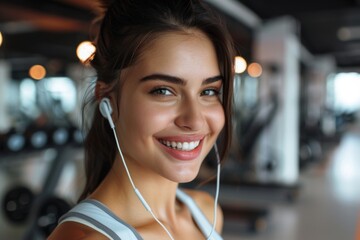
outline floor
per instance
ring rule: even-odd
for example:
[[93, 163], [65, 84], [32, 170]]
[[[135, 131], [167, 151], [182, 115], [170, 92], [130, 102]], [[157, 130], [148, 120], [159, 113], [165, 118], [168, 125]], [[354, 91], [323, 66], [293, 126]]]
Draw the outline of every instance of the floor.
[[[355, 240], [356, 224], [360, 217], [360, 126], [350, 129], [342, 138], [339, 145], [329, 151], [320, 163], [314, 164], [301, 173], [300, 181], [301, 185], [300, 193], [294, 202], [284, 201], [277, 199], [265, 201], [258, 201], [258, 206], [264, 207], [270, 211], [261, 231], [254, 233], [244, 231], [240, 222], [228, 220], [224, 225], [224, 240]], [[10, 164], [5, 164], [0, 160], [0, 197], [4, 194], [5, 189], [10, 186], [9, 179], [22, 182], [31, 175], [33, 189], [37, 189], [44, 176], [32, 174], [42, 169], [27, 166], [20, 170], [20, 164], [15, 161]], [[22, 239], [26, 226], [20, 224], [16, 226], [5, 220], [1, 211], [0, 216], [0, 239]], [[227, 191], [234, 196], [245, 199], [247, 195], [246, 191], [238, 191], [224, 187], [222, 191]], [[40, 159], [46, 163], [49, 153], [45, 153]], [[22, 177], [14, 177], [20, 173]], [[68, 172], [73, 172], [70, 168]]]
[[268, 225], [264, 231], [258, 233], [236, 232], [236, 224], [231, 225], [224, 233], [225, 240], [333, 240], [355, 240], [356, 226], [358, 222], [360, 227], [360, 126], [354, 126], [341, 138], [340, 144], [328, 152], [326, 158], [321, 163], [315, 164], [301, 173], [300, 184], [301, 182], [301, 190], [297, 200], [292, 203], [281, 201], [269, 201], [267, 205], [270, 212]]

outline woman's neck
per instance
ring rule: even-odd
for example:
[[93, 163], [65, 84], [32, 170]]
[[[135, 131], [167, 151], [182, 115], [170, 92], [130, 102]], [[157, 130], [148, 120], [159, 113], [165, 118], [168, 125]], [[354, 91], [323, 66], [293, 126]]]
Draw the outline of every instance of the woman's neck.
[[[142, 220], [151, 219], [151, 215], [147, 213], [146, 209], [138, 198], [135, 192], [124, 167], [120, 159], [116, 159], [113, 166], [105, 178], [96, 190], [90, 197], [99, 200], [110, 208], [118, 216], [131, 224], [135, 224], [139, 215], [145, 218]], [[135, 187], [139, 190], [141, 194], [154, 213], [159, 219], [163, 219], [167, 221], [175, 221], [176, 217], [176, 213], [178, 208], [176, 198], [176, 191], [178, 184], [162, 177], [155, 173], [148, 171], [140, 166], [129, 163], [127, 163], [128, 169]]]

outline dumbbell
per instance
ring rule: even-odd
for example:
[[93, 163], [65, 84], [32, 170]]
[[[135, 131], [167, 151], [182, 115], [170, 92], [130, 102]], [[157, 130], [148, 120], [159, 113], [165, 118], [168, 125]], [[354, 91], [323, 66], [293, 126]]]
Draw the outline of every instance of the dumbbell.
[[2, 208], [6, 217], [9, 221], [13, 223], [18, 224], [25, 222], [29, 215], [33, 203], [34, 197], [34, 193], [28, 188], [24, 186], [16, 186], [8, 191], [3, 198], [2, 204]]
[[37, 212], [36, 219], [36, 225], [39, 231], [45, 236], [49, 236], [56, 226], [57, 226], [59, 218], [64, 214], [70, 210], [71, 206], [68, 202], [63, 199], [60, 198], [55, 196], [51, 196], [46, 198], [40, 203], [40, 206]]
[[18, 133], [13, 133], [9, 135], [8, 136], [6, 144], [6, 150], [10, 151], [11, 152], [18, 152], [22, 150], [25, 146], [25, 142], [26, 142], [25, 138], [22, 134]]
[[45, 148], [48, 143], [48, 138], [47, 133], [43, 130], [36, 130], [31, 132], [29, 138], [31, 146], [34, 149], [40, 149]]
[[52, 133], [52, 141], [55, 146], [60, 146], [64, 145], [68, 142], [70, 138], [69, 134], [68, 129], [64, 127], [59, 127], [61, 128], [57, 128], [53, 129]]

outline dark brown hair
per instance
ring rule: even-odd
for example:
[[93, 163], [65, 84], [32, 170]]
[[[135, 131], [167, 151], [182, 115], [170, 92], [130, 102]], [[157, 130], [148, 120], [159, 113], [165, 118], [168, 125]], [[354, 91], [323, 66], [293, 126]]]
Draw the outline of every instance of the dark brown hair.
[[[231, 118], [233, 83], [233, 66], [234, 52], [231, 38], [220, 18], [206, 5], [200, 0], [115, 0], [103, 2], [104, 12], [103, 16], [100, 20], [99, 32], [95, 40], [96, 52], [91, 58], [91, 64], [97, 72], [97, 81], [102, 81], [110, 87], [99, 93], [100, 98], [106, 96], [111, 92], [120, 89], [120, 76], [122, 69], [132, 65], [138, 60], [142, 53], [159, 35], [171, 32], [185, 32], [190, 29], [200, 30], [211, 40], [215, 48], [220, 71], [223, 78], [223, 97], [222, 101], [225, 113], [225, 125], [222, 133], [221, 150], [221, 158], [224, 158], [230, 146], [231, 138]], [[85, 140], [85, 164], [86, 184], [79, 200], [86, 198], [99, 185], [111, 168], [117, 152], [113, 134], [106, 119], [102, 117], [97, 107], [96, 101], [93, 96], [84, 106], [83, 113], [85, 117], [85, 109], [90, 105], [95, 108], [93, 118]]]

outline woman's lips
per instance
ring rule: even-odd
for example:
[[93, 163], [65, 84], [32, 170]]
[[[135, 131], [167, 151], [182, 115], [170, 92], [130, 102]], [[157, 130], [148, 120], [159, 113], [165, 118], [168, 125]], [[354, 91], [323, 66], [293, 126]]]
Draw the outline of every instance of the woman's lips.
[[190, 139], [187, 139], [186, 141], [178, 139], [177, 140], [173, 139], [160, 139], [158, 140], [167, 153], [176, 159], [186, 161], [195, 159], [200, 156], [203, 141], [201, 140], [204, 138], [194, 138]]
[[200, 141], [200, 140], [186, 142], [174, 141], [164, 140], [160, 140], [161, 143], [166, 146], [175, 149], [185, 151], [190, 151], [194, 149], [199, 145]]

